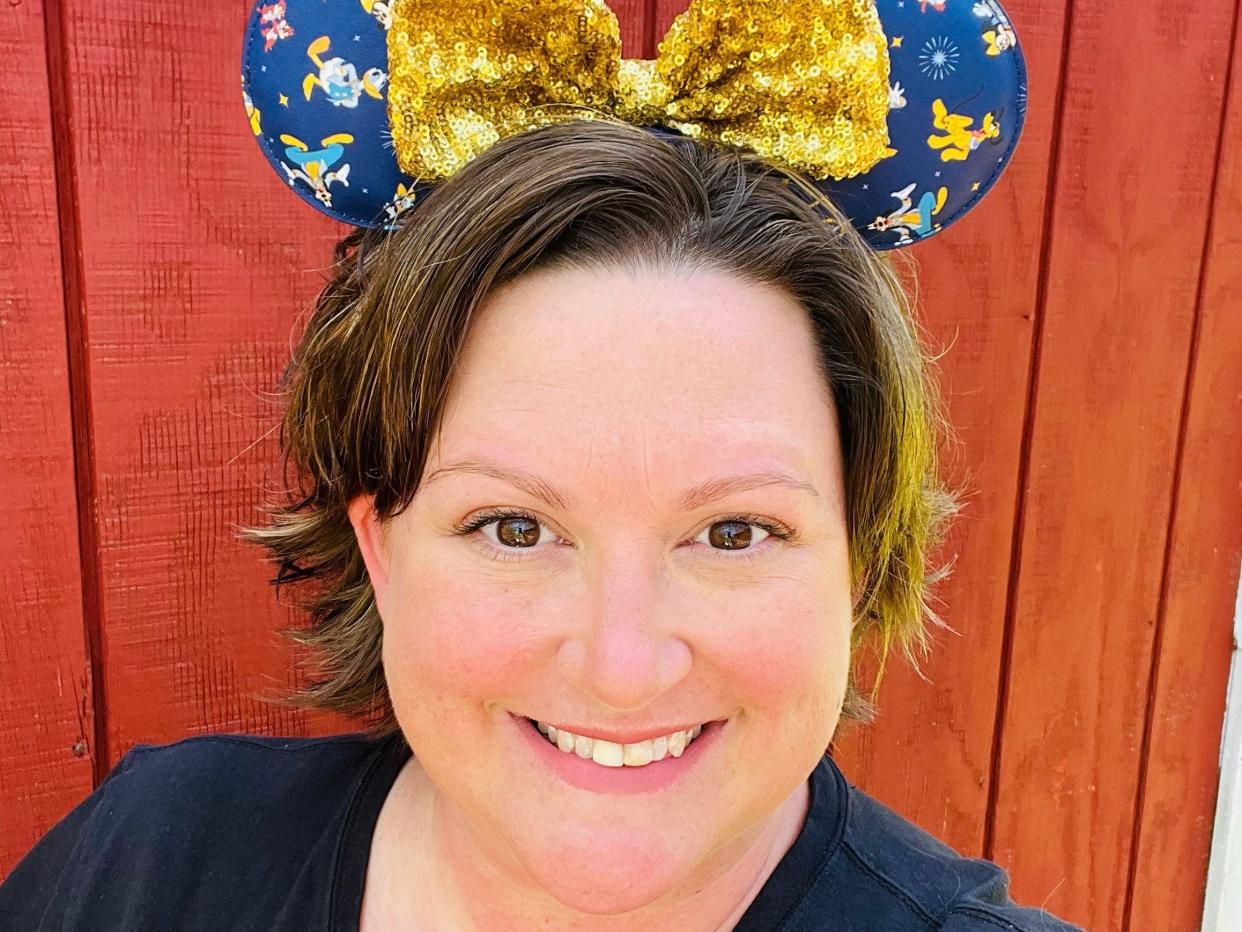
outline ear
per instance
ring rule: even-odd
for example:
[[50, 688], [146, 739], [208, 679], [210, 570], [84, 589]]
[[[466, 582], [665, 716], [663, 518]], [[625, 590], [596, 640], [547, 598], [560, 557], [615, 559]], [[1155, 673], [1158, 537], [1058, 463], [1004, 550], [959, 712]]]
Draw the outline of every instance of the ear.
[[388, 556], [380, 520], [375, 510], [373, 496], [357, 496], [348, 506], [348, 515], [375, 594], [377, 604], [382, 601], [388, 579]]

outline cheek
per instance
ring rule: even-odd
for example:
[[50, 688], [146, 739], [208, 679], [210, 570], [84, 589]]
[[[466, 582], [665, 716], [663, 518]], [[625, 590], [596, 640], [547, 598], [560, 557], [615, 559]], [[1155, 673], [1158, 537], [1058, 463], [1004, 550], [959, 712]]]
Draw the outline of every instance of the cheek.
[[523, 680], [539, 670], [539, 651], [547, 649], [533, 629], [532, 619], [538, 617], [539, 605], [531, 590], [505, 583], [484, 572], [463, 569], [461, 560], [439, 559], [432, 553], [417, 561], [409, 560], [395, 568], [385, 606], [383, 647], [386, 675], [394, 700], [408, 706], [414, 698], [424, 707], [491, 701], [513, 692]]
[[824, 572], [836, 564], [819, 556], [788, 566], [782, 574], [730, 593], [713, 593], [709, 601], [714, 621], [712, 635], [702, 638], [713, 665], [728, 679], [728, 688], [742, 705], [776, 728], [778, 720], [793, 729], [811, 731], [816, 736], [835, 727], [848, 676], [852, 615], [847, 572]]
[[756, 606], [748, 606], [740, 599], [730, 628], [732, 636], [720, 639], [714, 651], [721, 667], [728, 670], [739, 691], [759, 707], [788, 708], [817, 703], [840, 687], [843, 691], [848, 662], [850, 617], [848, 600], [828, 592], [814, 598], [814, 591], [792, 585], [784, 592], [767, 592]]

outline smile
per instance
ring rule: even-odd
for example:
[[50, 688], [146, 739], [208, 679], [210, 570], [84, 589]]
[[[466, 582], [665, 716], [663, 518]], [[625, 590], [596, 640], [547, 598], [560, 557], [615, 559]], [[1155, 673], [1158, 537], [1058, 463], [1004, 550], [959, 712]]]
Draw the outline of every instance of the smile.
[[605, 767], [643, 767], [662, 760], [666, 757], [679, 758], [690, 744], [702, 733], [703, 725], [697, 725], [692, 728], [633, 743], [619, 743], [575, 734], [567, 730], [533, 720], [529, 720], [547, 740], [565, 754], [572, 754]]

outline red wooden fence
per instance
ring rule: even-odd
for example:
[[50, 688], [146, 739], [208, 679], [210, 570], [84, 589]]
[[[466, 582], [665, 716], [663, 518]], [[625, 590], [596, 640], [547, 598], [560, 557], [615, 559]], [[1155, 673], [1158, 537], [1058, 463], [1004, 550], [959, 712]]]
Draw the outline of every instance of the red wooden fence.
[[[838, 756], [851, 779], [967, 854], [993, 858], [1013, 872], [1015, 896], [1095, 929], [1198, 929], [1217, 780], [1217, 755], [1242, 536], [1242, 321], [1233, 299], [1242, 285], [1242, 82], [1235, 2], [1202, 0], [1191, 9], [1150, 0], [1010, 0], [1030, 69], [1028, 130], [1009, 173], [980, 208], [952, 232], [916, 248], [923, 322], [947, 352], [942, 374], [959, 441], [945, 453], [973, 495], [947, 546], [958, 562], [941, 611], [961, 636], [944, 636], [924, 681], [894, 668], [885, 679], [878, 723], [843, 740]], [[291, 620], [273, 600], [258, 553], [233, 539], [276, 481], [272, 387], [339, 229], [293, 202], [250, 140], [238, 98], [238, 54], [247, 0], [199, 5], [168, 0], [12, 0], [0, 6], [0, 146], [11, 156], [0, 205], [0, 593], [0, 876], [134, 744], [223, 729], [302, 734], [351, 728], [348, 722], [287, 712], [256, 699], [297, 675], [273, 629]], [[647, 55], [685, 0], [616, 2], [628, 55]]]

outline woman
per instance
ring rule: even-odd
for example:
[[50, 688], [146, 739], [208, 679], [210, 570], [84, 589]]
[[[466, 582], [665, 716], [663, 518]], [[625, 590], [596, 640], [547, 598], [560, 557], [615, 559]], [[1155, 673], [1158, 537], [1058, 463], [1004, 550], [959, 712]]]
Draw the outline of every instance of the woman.
[[746, 155], [609, 122], [567, 122], [512, 137], [489, 149], [419, 205], [421, 223], [351, 236], [290, 366], [286, 440], [306, 493], [255, 535], [273, 551], [285, 580], [315, 579], [311, 628], [300, 635], [324, 661], [309, 700], [328, 709], [375, 713], [373, 734], [307, 740], [215, 735], [131, 751], [100, 789], [46, 836], [0, 889], [5, 928], [406, 929], [1068, 929], [1049, 914], [1012, 905], [999, 867], [954, 853], [847, 783], [825, 752], [841, 718], [866, 718], [866, 703], [850, 686], [851, 645], [869, 636], [913, 648], [927, 620], [925, 554], [952, 502], [934, 475], [935, 404], [909, 311], [888, 268], [845, 223], [825, 224], [797, 181]]
[[[870, 5], [827, 3], [802, 42], [803, 4], [750, 4], [751, 24], [706, 3], [678, 19], [653, 71], [614, 62], [615, 112], [503, 131], [517, 84], [489, 99], [486, 86], [498, 73], [543, 74], [570, 46], [619, 48], [615, 25], [589, 3], [575, 30], [545, 27], [567, 4], [440, 8], [441, 35], [411, 27], [411, 2], [353, 9], [394, 29], [387, 46], [327, 5], [260, 7], [251, 23], [247, 100], [252, 128], [295, 192], [339, 219], [379, 224], [349, 235], [288, 369], [284, 441], [300, 490], [249, 536], [271, 550], [281, 583], [303, 585], [310, 626], [290, 633], [315, 652], [319, 674], [296, 702], [369, 718], [368, 732], [317, 739], [208, 736], [131, 750], [90, 797], [53, 828], [0, 887], [0, 927], [18, 929], [857, 929], [1063, 929], [1065, 922], [1010, 902], [1000, 868], [958, 855], [850, 785], [825, 751], [841, 721], [867, 721], [873, 710], [852, 684], [852, 660], [866, 641], [916, 659], [926, 645], [931, 550], [955, 502], [936, 476], [937, 400], [908, 306], [889, 267], [872, 248], [932, 234], [971, 206], [1011, 153], [1018, 128], [1007, 118], [982, 122], [1007, 148], [985, 165], [962, 118], [941, 113], [959, 58], [947, 55], [921, 100], [912, 77], [879, 57], [889, 44]], [[750, 118], [754, 97], [712, 92], [712, 127], [740, 100], [744, 137], [631, 126], [642, 114], [674, 113], [661, 80], [711, 47], [759, 68], [695, 66], [755, 88], [783, 86], [766, 53], [777, 48], [808, 99], [837, 100], [822, 167], [856, 211], [849, 217], [794, 166], [822, 153], [822, 136]], [[978, 20], [999, 21], [999, 6], [987, 3], [901, 26], [914, 48], [918, 24], [956, 22], [977, 44]], [[933, 114], [946, 135], [884, 127], [885, 113], [906, 106]], [[304, 100], [285, 92], [300, 70], [299, 41], [321, 72], [304, 76]], [[928, 194], [914, 207], [913, 158], [922, 153]], [[843, 43], [823, 58], [820, 27], [827, 18]], [[981, 69], [1021, 68], [978, 47]], [[332, 86], [360, 73], [371, 77], [356, 95]], [[390, 89], [391, 127], [371, 103]], [[830, 93], [812, 94], [819, 73], [832, 71]], [[359, 155], [366, 138], [378, 147], [373, 166]], [[891, 190], [904, 206], [877, 216]]]

